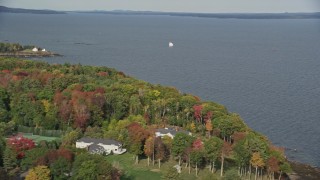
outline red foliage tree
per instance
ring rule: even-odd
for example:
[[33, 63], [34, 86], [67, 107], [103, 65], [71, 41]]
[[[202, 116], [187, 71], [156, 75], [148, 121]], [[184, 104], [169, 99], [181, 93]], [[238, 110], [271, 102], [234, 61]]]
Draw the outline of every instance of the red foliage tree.
[[18, 76], [25, 77], [29, 75], [27, 72], [17, 72], [16, 75]]
[[213, 112], [212, 111], [208, 111], [210, 112], [207, 112], [206, 116], [204, 118], [205, 123], [207, 123], [207, 121], [211, 120], [212, 116], [213, 116]]
[[10, 74], [4, 74], [0, 73], [0, 86], [5, 87], [7, 87], [12, 78], [14, 77]]
[[7, 69], [5, 69], [0, 72], [4, 73], [10, 73], [11, 71]]
[[35, 144], [33, 140], [31, 139], [26, 138], [19, 134], [18, 135], [10, 137], [7, 141], [7, 145], [8, 145], [14, 149], [16, 151], [17, 155], [17, 159], [22, 159], [25, 155], [24, 151], [31, 149], [35, 147]]
[[68, 123], [70, 120], [70, 118], [72, 110], [72, 105], [70, 101], [69, 97], [65, 96], [64, 94], [60, 92], [56, 92], [55, 96], [54, 97], [54, 103], [58, 108], [58, 113], [60, 118], [64, 121]]
[[224, 141], [221, 151], [221, 174], [220, 174], [222, 177], [223, 173], [224, 165], [224, 161], [225, 157], [229, 155], [231, 153], [232, 149], [231, 143], [230, 145], [229, 143]]
[[150, 119], [150, 115], [146, 112], [145, 114], [144, 112], [144, 118], [146, 122], [147, 125], [150, 125], [151, 123]]
[[69, 150], [63, 148], [56, 150], [52, 150], [50, 151], [46, 154], [38, 159], [36, 164], [39, 165], [43, 165], [48, 166], [53, 163], [58, 159], [61, 157], [65, 159], [70, 163], [72, 162], [74, 157], [73, 153]]
[[192, 149], [195, 150], [202, 150], [204, 146], [202, 140], [198, 138], [195, 140], [194, 141], [192, 145]]
[[272, 156], [267, 160], [268, 174], [269, 172], [269, 176], [270, 174], [273, 178], [274, 177], [274, 173], [279, 172], [280, 168], [278, 159], [276, 157]]
[[108, 72], [98, 72], [97, 75], [100, 76], [104, 76], [102, 77], [107, 76], [109, 75]]
[[139, 123], [134, 122], [127, 126], [127, 127], [130, 139], [134, 142], [144, 142], [149, 135], [149, 132], [144, 129]]
[[194, 116], [198, 122], [202, 122], [202, 112], [203, 106], [201, 105], [194, 105], [193, 108], [194, 112]]
[[201, 100], [201, 98], [197, 96], [193, 96], [197, 102], [200, 102]]
[[105, 97], [102, 93], [98, 93], [94, 92], [93, 94], [92, 92], [88, 98], [90, 98], [90, 105], [94, 105], [101, 109], [102, 109], [106, 102], [106, 98]]
[[130, 142], [129, 143], [129, 150], [136, 156], [135, 159], [136, 159], [135, 163], [138, 164], [139, 155], [143, 153], [143, 146], [145, 143], [147, 137], [149, 137], [149, 132], [144, 129], [141, 125], [135, 122], [127, 126], [128, 133]]
[[65, 100], [60, 104], [59, 109], [59, 115], [62, 120], [66, 122], [68, 122], [70, 119], [71, 114], [72, 110], [72, 107], [69, 101]]
[[166, 154], [166, 150], [165, 146], [162, 141], [161, 137], [157, 137], [156, 139], [155, 137], [154, 147], [155, 145], [155, 158], [158, 159], [159, 167], [160, 169], [161, 164], [161, 160], [163, 160], [165, 158]]
[[87, 125], [88, 121], [90, 117], [90, 113], [88, 107], [84, 104], [77, 104], [73, 106], [74, 108], [74, 123], [75, 127], [83, 129], [85, 129]]
[[244, 132], [234, 132], [233, 136], [232, 134], [232, 138], [234, 141], [234, 143], [236, 143], [245, 138], [247, 134]]
[[50, 80], [51, 79], [53, 78], [53, 74], [46, 72], [42, 73], [38, 73], [35, 75], [36, 74], [32, 74], [32, 77], [39, 79], [43, 85], [48, 83]]
[[95, 88], [95, 93], [105, 94], [103, 93], [105, 93], [105, 89], [102, 87], [99, 87]]

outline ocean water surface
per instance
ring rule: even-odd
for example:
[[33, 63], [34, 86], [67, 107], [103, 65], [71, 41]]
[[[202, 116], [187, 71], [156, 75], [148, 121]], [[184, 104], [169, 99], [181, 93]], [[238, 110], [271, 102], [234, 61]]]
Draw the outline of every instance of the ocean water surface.
[[[115, 68], [131, 76], [153, 83], [176, 87], [183, 92], [194, 94], [205, 100], [215, 101], [224, 105], [231, 111], [239, 113], [249, 126], [267, 136], [274, 144], [287, 148], [287, 155], [289, 159], [307, 163], [320, 167], [320, 20], [250, 20], [160, 16], [97, 15], [93, 14], [38, 15], [30, 14], [12, 14], [0, 13], [0, 41], [18, 42], [22, 44], [33, 44], [64, 55], [60, 57], [42, 59], [51, 63], [78, 63], [98, 66], [102, 65]], [[168, 48], [168, 41], [174, 42], [174, 48]]]

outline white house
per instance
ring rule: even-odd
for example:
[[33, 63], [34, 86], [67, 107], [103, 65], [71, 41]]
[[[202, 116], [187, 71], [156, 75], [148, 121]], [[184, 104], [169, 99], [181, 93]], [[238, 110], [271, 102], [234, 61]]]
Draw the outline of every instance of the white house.
[[101, 154], [105, 152], [107, 154], [111, 153], [111, 151], [115, 154], [123, 154], [127, 150], [122, 148], [122, 144], [119, 142], [115, 140], [109, 139], [98, 139], [92, 138], [84, 137], [76, 141], [76, 148], [85, 148], [90, 152], [88, 153], [97, 154]]
[[161, 136], [160, 137], [168, 136], [172, 138], [173, 139], [176, 134], [179, 133], [183, 133], [188, 135], [192, 135], [192, 133], [188, 131], [176, 129], [177, 128], [159, 128], [161, 129], [156, 129], [155, 133], [156, 137], [157, 137]]
[[31, 50], [34, 52], [38, 52], [38, 48], [35, 47]]
[[43, 52], [46, 52], [46, 49], [42, 49]]

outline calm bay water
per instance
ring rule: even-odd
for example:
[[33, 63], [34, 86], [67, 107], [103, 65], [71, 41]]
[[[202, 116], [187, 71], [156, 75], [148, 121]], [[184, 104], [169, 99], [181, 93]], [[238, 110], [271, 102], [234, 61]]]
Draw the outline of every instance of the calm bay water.
[[[307, 163], [320, 167], [320, 20], [246, 20], [159, 16], [92, 15], [74, 14], [54, 15], [10, 14], [0, 13], [0, 41], [18, 42], [22, 44], [33, 44], [64, 55], [63, 57], [49, 58], [44, 60], [54, 63], [62, 63], [66, 62], [113, 67], [134, 77], [153, 83], [176, 87], [183, 92], [195, 94], [205, 100], [215, 101], [224, 105], [231, 111], [239, 113], [250, 127], [266, 135], [276, 145], [286, 147], [289, 159]], [[175, 44], [174, 48], [168, 48], [169, 40]]]

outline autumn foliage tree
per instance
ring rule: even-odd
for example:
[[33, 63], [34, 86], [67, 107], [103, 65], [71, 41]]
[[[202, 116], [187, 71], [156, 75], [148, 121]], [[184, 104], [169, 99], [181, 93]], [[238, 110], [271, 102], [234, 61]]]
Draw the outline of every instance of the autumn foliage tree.
[[33, 140], [26, 138], [21, 135], [11, 136], [7, 141], [7, 145], [11, 147], [17, 154], [17, 159], [22, 159], [24, 157], [25, 153], [25, 151], [31, 149], [35, 147], [35, 144]]
[[224, 169], [224, 163], [225, 157], [226, 157], [231, 153], [232, 149], [231, 144], [227, 143], [229, 142], [224, 142], [221, 150], [221, 170], [220, 175], [222, 178]]
[[[101, 124], [102, 118], [104, 116], [104, 112], [103, 108], [106, 102], [105, 95], [104, 97], [105, 90], [100, 87], [93, 88], [88, 86], [75, 85], [72, 90], [67, 89], [62, 92], [57, 92], [54, 97], [54, 103], [58, 108], [58, 112], [60, 117], [63, 121], [69, 125], [73, 122], [73, 124], [76, 128], [80, 128], [84, 130], [88, 125], [93, 124]], [[89, 122], [90, 118], [94, 120], [94, 122]]]
[[196, 176], [198, 176], [198, 165], [202, 163], [204, 159], [204, 145], [201, 139], [197, 138], [199, 139], [194, 140], [192, 144], [191, 154], [190, 155], [190, 159], [193, 163], [194, 165], [195, 163], [196, 172]]
[[275, 156], [270, 156], [272, 157], [268, 158], [267, 162], [266, 166], [267, 164], [269, 176], [273, 179], [274, 179], [274, 175], [275, 173], [280, 171], [279, 161], [278, 160]]
[[207, 120], [206, 123], [206, 125], [205, 125], [209, 138], [211, 137], [211, 133], [213, 129], [213, 127], [211, 121], [212, 120]]
[[167, 136], [162, 137], [162, 142], [163, 142], [165, 146], [167, 151], [168, 151], [169, 154], [168, 155], [170, 156], [172, 152], [172, 147], [173, 139], [170, 137], [166, 135]]
[[255, 173], [255, 180], [257, 179], [258, 172], [258, 168], [262, 168], [265, 164], [264, 161], [259, 152], [255, 152], [254, 154], [253, 152], [250, 162], [253, 167], [255, 167], [256, 172]]
[[203, 106], [201, 105], [194, 105], [193, 108], [194, 112], [194, 116], [197, 122], [201, 122], [201, 124], [203, 120], [202, 116], [202, 112]]
[[139, 123], [133, 122], [127, 127], [130, 141], [129, 146], [129, 151], [135, 155], [135, 163], [138, 164], [139, 158], [139, 154], [140, 156], [143, 152], [143, 146], [147, 137], [149, 136], [149, 134]]
[[166, 153], [166, 149], [164, 143], [162, 141], [161, 137], [157, 137], [156, 139], [155, 137], [154, 147], [155, 145], [155, 158], [158, 159], [158, 160], [159, 170], [161, 166], [161, 160], [165, 159]]
[[190, 136], [186, 134], [182, 133], [177, 133], [174, 138], [173, 141], [172, 145], [172, 149], [173, 155], [177, 156], [179, 160], [179, 165], [181, 165], [181, 158], [185, 150], [189, 147], [190, 147], [193, 141], [193, 138]]
[[70, 163], [72, 163], [74, 156], [74, 154], [69, 150], [62, 148], [61, 148], [57, 150], [51, 150], [48, 152], [43, 156], [38, 159], [37, 164], [40, 165], [50, 166], [53, 163], [60, 157], [65, 159]]
[[49, 180], [51, 179], [50, 174], [50, 169], [46, 166], [38, 166], [34, 168], [29, 171], [27, 177], [26, 175], [26, 180]]
[[[149, 137], [145, 142], [144, 149], [144, 153], [148, 158], [148, 167], [150, 164], [150, 159], [154, 154], [154, 150], [155, 152], [154, 147], [155, 147], [154, 142], [154, 137]], [[154, 162], [154, 159], [153, 160]]]

